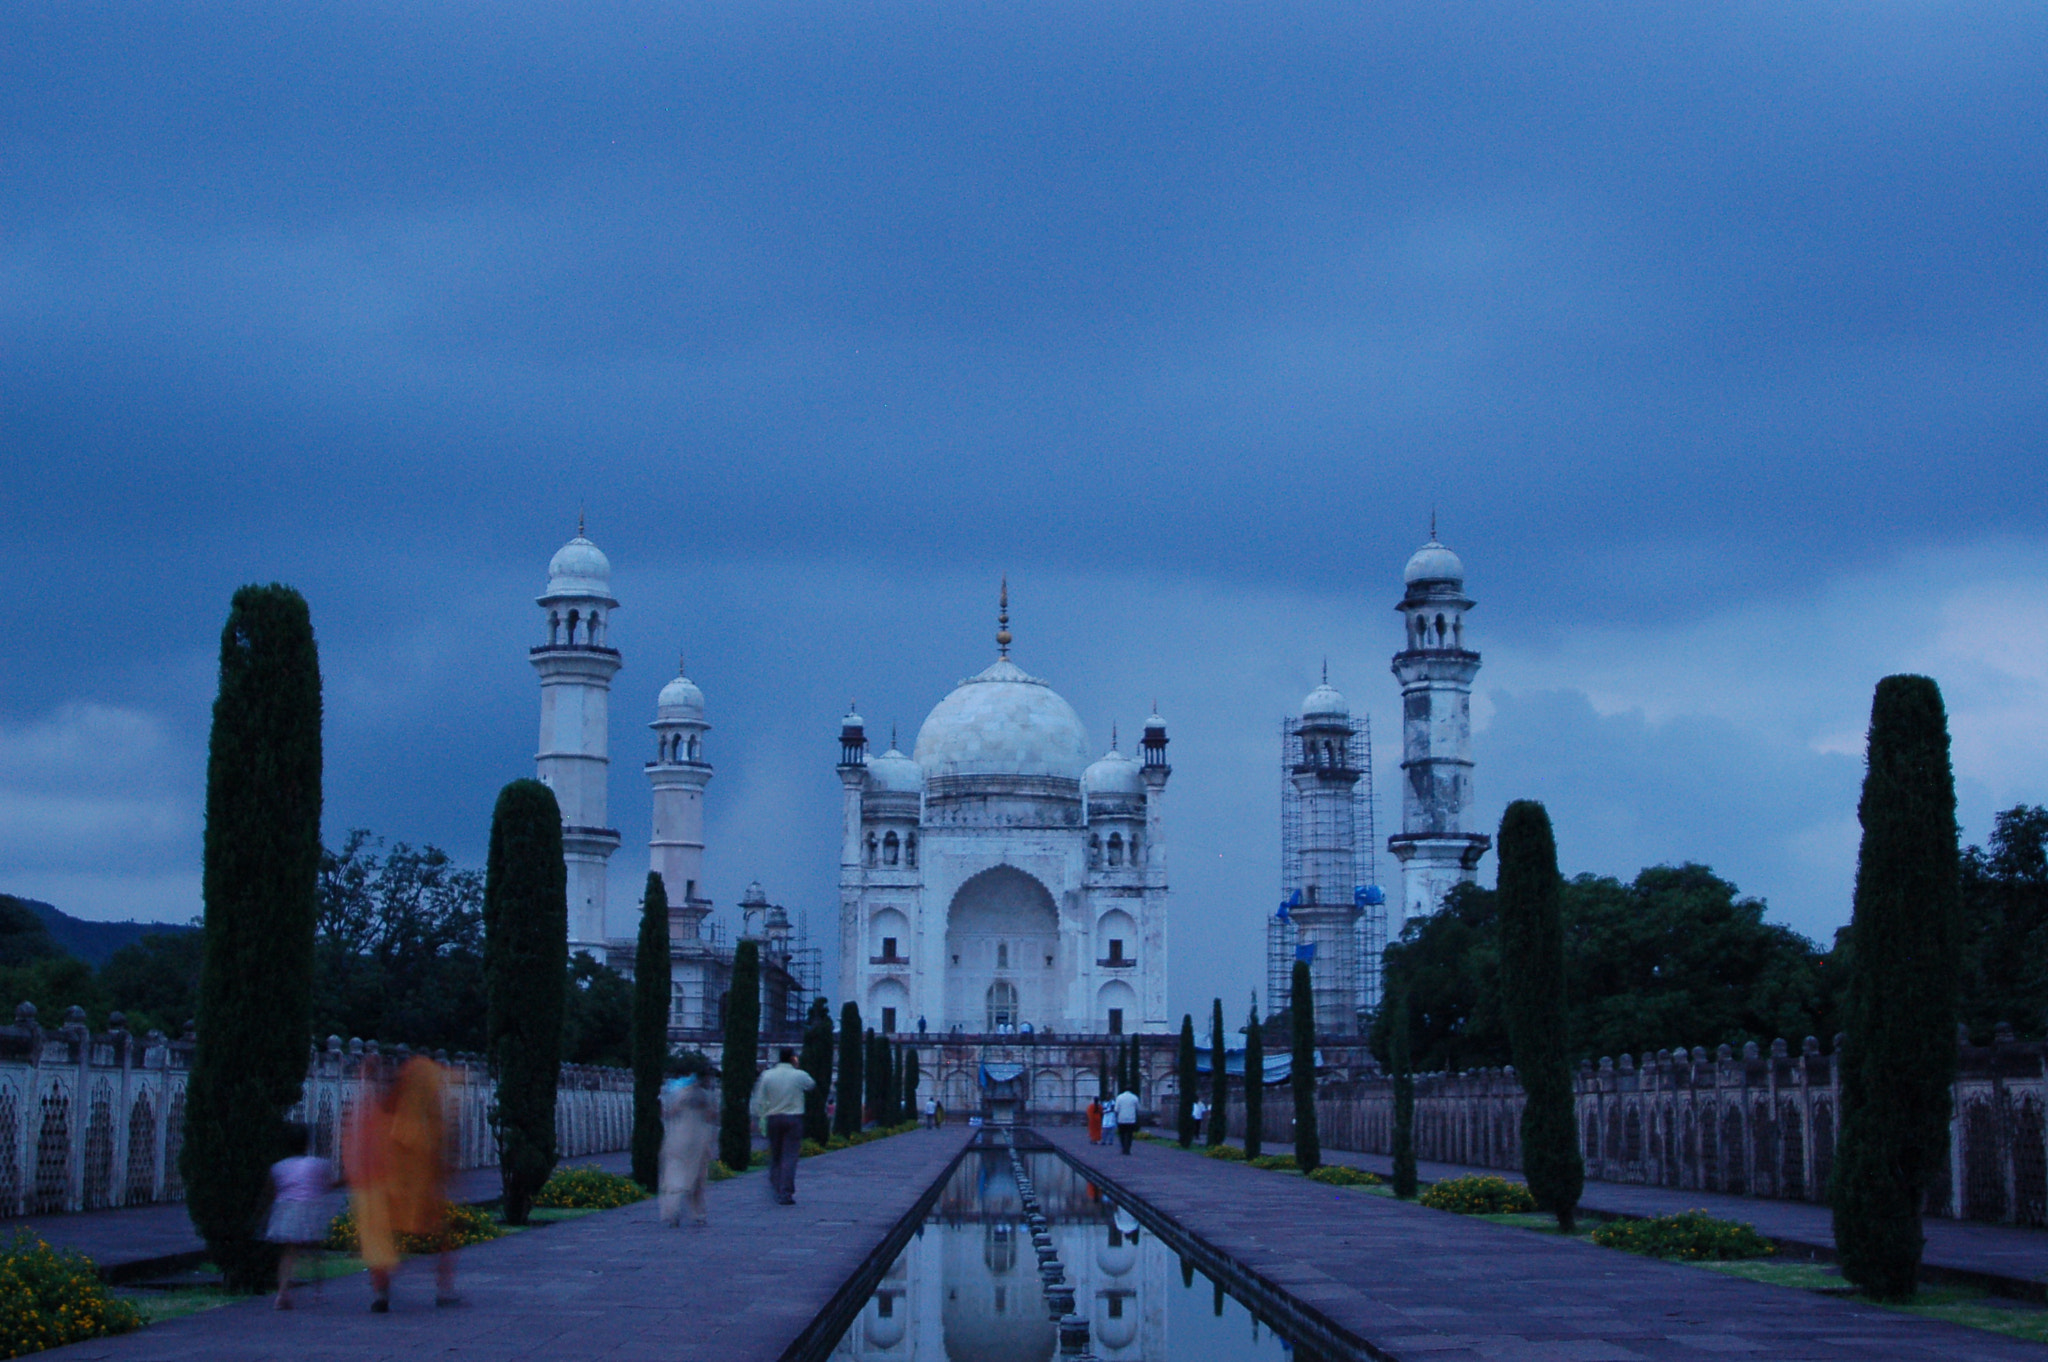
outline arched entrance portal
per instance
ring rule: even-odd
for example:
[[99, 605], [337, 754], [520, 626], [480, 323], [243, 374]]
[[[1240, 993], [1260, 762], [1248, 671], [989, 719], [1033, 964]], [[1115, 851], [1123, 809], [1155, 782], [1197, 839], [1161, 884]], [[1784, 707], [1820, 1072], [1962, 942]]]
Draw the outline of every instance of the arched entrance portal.
[[1057, 967], [1059, 940], [1057, 911], [1051, 894], [1037, 879], [1011, 866], [997, 866], [973, 876], [957, 891], [948, 910], [946, 938], [946, 1022], [975, 1032], [1028, 1023], [1037, 1029], [1059, 1026], [1062, 1021]]

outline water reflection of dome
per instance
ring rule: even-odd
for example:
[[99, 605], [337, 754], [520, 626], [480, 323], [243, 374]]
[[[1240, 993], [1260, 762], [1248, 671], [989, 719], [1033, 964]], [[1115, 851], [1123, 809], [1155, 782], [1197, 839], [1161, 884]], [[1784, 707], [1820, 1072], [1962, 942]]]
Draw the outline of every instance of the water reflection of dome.
[[1110, 1233], [1098, 1244], [1095, 1255], [1096, 1264], [1100, 1271], [1108, 1277], [1121, 1278], [1130, 1273], [1137, 1263], [1138, 1249], [1134, 1240], [1126, 1235]]
[[1119, 1297], [1123, 1308], [1120, 1314], [1111, 1316], [1106, 1308], [1100, 1311], [1094, 1327], [1095, 1341], [1106, 1350], [1120, 1352], [1136, 1342], [1140, 1321], [1140, 1313], [1134, 1296]]
[[876, 1349], [891, 1349], [901, 1343], [906, 1335], [909, 1312], [905, 1298], [900, 1295], [891, 1294], [878, 1297], [870, 1302], [864, 1324], [864, 1337], [869, 1346]]

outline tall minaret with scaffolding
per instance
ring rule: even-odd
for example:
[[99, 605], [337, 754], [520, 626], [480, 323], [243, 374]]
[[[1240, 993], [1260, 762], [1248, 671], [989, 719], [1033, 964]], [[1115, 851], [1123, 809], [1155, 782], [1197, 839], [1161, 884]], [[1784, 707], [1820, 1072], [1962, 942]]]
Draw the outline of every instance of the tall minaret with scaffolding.
[[1282, 904], [1268, 924], [1268, 1012], [1288, 1005], [1294, 960], [1310, 961], [1317, 1034], [1346, 1036], [1360, 1033], [1362, 1016], [1378, 1005], [1380, 957], [1385, 945], [1384, 894], [1377, 885], [1369, 718], [1354, 725], [1345, 697], [1329, 684], [1326, 665], [1321, 683], [1303, 702], [1301, 718], [1285, 720], [1282, 732]]
[[1464, 830], [1473, 795], [1469, 692], [1481, 664], [1480, 654], [1466, 646], [1464, 615], [1476, 603], [1465, 594], [1462, 561], [1437, 540], [1432, 516], [1431, 539], [1410, 558], [1404, 572], [1406, 591], [1396, 608], [1404, 617], [1407, 646], [1393, 657], [1391, 667], [1401, 686], [1403, 701], [1403, 803], [1401, 832], [1389, 838], [1389, 849], [1403, 867], [1402, 920], [1436, 912], [1454, 885], [1475, 880], [1477, 864], [1491, 845], [1488, 836]]
[[546, 594], [536, 599], [547, 620], [547, 642], [530, 649], [530, 660], [541, 678], [541, 715], [536, 775], [554, 791], [563, 817], [563, 843], [567, 880], [569, 951], [586, 951], [599, 961], [605, 960], [607, 862], [622, 840], [608, 824], [608, 707], [610, 682], [622, 664], [619, 652], [607, 644], [609, 614], [619, 603], [610, 596], [609, 560], [584, 534], [580, 515], [577, 535], [552, 557]]

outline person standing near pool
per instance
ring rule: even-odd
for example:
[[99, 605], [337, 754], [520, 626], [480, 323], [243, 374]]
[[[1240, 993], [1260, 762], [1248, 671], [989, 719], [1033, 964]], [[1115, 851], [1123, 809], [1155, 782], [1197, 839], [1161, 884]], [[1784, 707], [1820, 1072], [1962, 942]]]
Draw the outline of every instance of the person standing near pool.
[[753, 1112], [761, 1121], [771, 1154], [771, 1190], [778, 1204], [793, 1205], [796, 1167], [800, 1154], [805, 1095], [816, 1086], [812, 1075], [795, 1066], [796, 1050], [785, 1046], [778, 1051], [778, 1062], [762, 1074], [750, 1099]]
[[1126, 1088], [1118, 1093], [1114, 1101], [1115, 1127], [1122, 1153], [1127, 1156], [1131, 1153], [1132, 1145], [1137, 1129], [1139, 1099], [1134, 1092]]

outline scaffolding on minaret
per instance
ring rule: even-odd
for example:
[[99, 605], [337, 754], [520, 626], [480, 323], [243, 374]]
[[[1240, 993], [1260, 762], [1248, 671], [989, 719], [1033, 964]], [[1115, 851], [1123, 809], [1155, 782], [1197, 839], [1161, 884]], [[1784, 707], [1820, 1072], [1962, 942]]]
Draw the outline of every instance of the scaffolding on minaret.
[[[1359, 908], [1354, 949], [1319, 955], [1311, 964], [1319, 981], [1332, 982], [1355, 998], [1362, 1031], [1380, 1002], [1382, 956], [1386, 946], [1387, 921], [1384, 892], [1377, 871], [1377, 807], [1369, 716], [1360, 716], [1358, 729], [1345, 741], [1345, 766], [1359, 775], [1351, 790], [1350, 876], [1354, 905]], [[1326, 848], [1343, 839], [1341, 827], [1334, 825], [1335, 806], [1319, 800], [1316, 814], [1305, 814], [1295, 775], [1302, 762], [1301, 720], [1289, 715], [1281, 724], [1281, 877], [1279, 907], [1266, 918], [1266, 1011], [1269, 1016], [1287, 1010], [1291, 999], [1292, 968], [1301, 947], [1300, 932], [1292, 911], [1303, 906], [1302, 855], [1304, 848]]]

